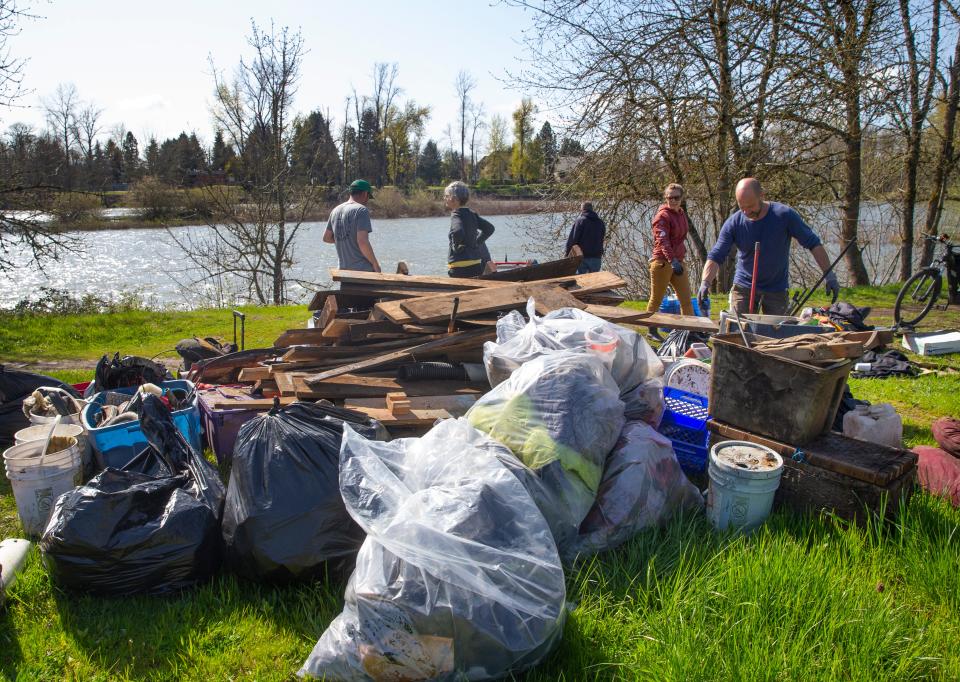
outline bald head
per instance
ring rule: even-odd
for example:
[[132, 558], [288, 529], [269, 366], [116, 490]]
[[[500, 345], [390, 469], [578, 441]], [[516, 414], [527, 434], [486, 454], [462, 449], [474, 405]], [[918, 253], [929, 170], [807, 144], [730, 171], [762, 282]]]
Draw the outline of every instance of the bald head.
[[766, 203], [763, 198], [763, 191], [759, 181], [751, 177], [740, 179], [736, 187], [735, 195], [738, 206], [749, 219], [756, 220], [763, 217], [766, 212]]

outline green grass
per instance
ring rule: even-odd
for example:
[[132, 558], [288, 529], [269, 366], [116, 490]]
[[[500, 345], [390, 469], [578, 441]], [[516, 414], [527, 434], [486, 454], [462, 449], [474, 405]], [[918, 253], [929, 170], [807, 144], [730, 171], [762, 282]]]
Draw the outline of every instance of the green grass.
[[[94, 361], [91, 370], [100, 356], [117, 352], [148, 357], [173, 351], [175, 344], [182, 338], [214, 336], [230, 342], [233, 337], [233, 320], [230, 310], [212, 309], [180, 312], [136, 310], [122, 313], [61, 316], [0, 314], [0, 360], [25, 362], [48, 361]], [[310, 314], [304, 306], [255, 307], [245, 306], [237, 309], [246, 314], [246, 348], [268, 347], [286, 329], [304, 327]]]
[[[600, 556], [568, 573], [568, 599], [572, 605], [561, 645], [523, 680], [789, 680], [960, 680], [960, 511], [918, 490], [896, 524], [857, 527], [829, 515], [801, 517], [778, 511], [760, 531], [748, 537], [715, 534], [702, 516], [674, 520], [666, 528], [646, 531], [622, 548]], [[36, 553], [9, 594], [8, 608], [0, 613], [0, 678], [31, 680], [290, 679], [341, 606], [344, 582], [333, 578], [302, 586], [276, 587], [257, 585], [226, 573], [179, 597], [108, 599], [65, 593], [52, 584]], [[227, 311], [198, 311], [187, 313], [121, 313], [111, 315], [23, 319], [0, 323], [0, 358], [50, 362], [66, 358], [92, 360], [113, 350], [150, 356], [188, 335], [230, 334], [231, 322]], [[904, 417], [906, 444], [931, 443], [929, 425], [938, 415], [960, 415], [960, 374], [930, 374], [914, 379], [850, 380], [856, 397], [893, 403]], [[268, 344], [284, 329], [303, 325], [307, 312], [301, 308], [248, 308], [248, 346]], [[21, 532], [7, 480], [0, 481], [0, 538]], [[890, 308], [890, 293], [859, 290], [845, 300]], [[47, 372], [70, 382], [89, 378], [90, 369], [65, 369]], [[955, 356], [940, 361], [943, 366], [959, 366]]]

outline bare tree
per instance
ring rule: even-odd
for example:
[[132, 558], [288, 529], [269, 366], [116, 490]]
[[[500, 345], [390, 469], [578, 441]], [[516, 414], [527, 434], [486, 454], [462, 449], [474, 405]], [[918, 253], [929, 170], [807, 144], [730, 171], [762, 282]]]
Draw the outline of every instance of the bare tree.
[[63, 156], [62, 165], [62, 176], [65, 189], [72, 190], [72, 179], [71, 158], [74, 147], [77, 109], [80, 104], [79, 96], [76, 87], [71, 83], [59, 84], [53, 95], [44, 101], [45, 112], [48, 125], [61, 144]]
[[455, 80], [454, 85], [458, 100], [459, 114], [460, 144], [460, 180], [467, 180], [465, 161], [465, 143], [467, 134], [468, 120], [470, 108], [470, 93], [476, 88], [476, 82], [473, 78], [467, 71], [460, 70]]
[[[62, 250], [76, 250], [79, 242], [59, 231], [55, 225], [43, 219], [41, 207], [49, 203], [55, 187], [45, 184], [21, 166], [0, 168], [0, 272], [7, 272], [18, 266], [18, 254], [27, 253], [33, 265], [43, 268], [48, 261], [57, 259]], [[27, 93], [24, 83], [25, 60], [15, 55], [10, 41], [20, 33], [20, 25], [23, 20], [36, 18], [25, 4], [12, 0], [0, 0], [0, 107], [8, 109], [15, 107]], [[16, 138], [13, 143], [23, 142], [31, 135], [29, 129], [15, 125], [11, 132]]]
[[[953, 28], [956, 33], [954, 50], [948, 64], [946, 76], [947, 88], [942, 102], [943, 110], [943, 124], [940, 133], [941, 139], [935, 163], [926, 213], [923, 235], [933, 237], [937, 235], [949, 181], [957, 163], [955, 143], [957, 112], [960, 107], [960, 31], [960, 12], [952, 2], [943, 3], [954, 21]], [[921, 249], [920, 265], [925, 267], [932, 261], [934, 250], [934, 243], [924, 239]]]
[[476, 157], [478, 148], [477, 135], [486, 125], [484, 118], [485, 113], [483, 103], [472, 105], [470, 114], [471, 120], [470, 149], [470, 172], [469, 177], [471, 183], [475, 183], [478, 179]]
[[[902, 202], [900, 232], [900, 261], [899, 278], [903, 282], [912, 275], [914, 246], [914, 218], [918, 192], [918, 174], [924, 134], [933, 99], [934, 90], [939, 74], [939, 61], [941, 21], [941, 0], [933, 0], [927, 11], [919, 10], [908, 0], [899, 0], [899, 13], [902, 29], [901, 44], [902, 56], [898, 71], [900, 76], [895, 82], [897, 86], [889, 98], [893, 108], [893, 119], [904, 141]], [[919, 53], [926, 46], [926, 55]]]
[[319, 194], [311, 185], [295, 189], [290, 182], [289, 154], [293, 139], [293, 104], [305, 50], [301, 34], [287, 28], [262, 30], [254, 23], [248, 41], [252, 55], [242, 60], [229, 80], [214, 68], [215, 99], [212, 113], [216, 123], [228, 136], [240, 156], [245, 192], [239, 194], [233, 186], [204, 187], [205, 198], [213, 208], [210, 237], [174, 236], [200, 274], [191, 284], [195, 289], [198, 284], [214, 285], [215, 290], [264, 304], [280, 304], [289, 300], [288, 285], [296, 282], [288, 276], [288, 270], [294, 262], [295, 243], [305, 215], [316, 204]]
[[82, 107], [74, 118], [73, 135], [84, 157], [88, 176], [91, 171], [93, 163], [93, 150], [96, 139], [103, 129], [99, 119], [104, 111], [91, 102]]

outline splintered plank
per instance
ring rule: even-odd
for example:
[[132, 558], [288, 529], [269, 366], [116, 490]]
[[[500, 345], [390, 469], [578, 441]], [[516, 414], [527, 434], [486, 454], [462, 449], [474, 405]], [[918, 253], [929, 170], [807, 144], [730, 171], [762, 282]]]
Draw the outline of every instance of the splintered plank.
[[262, 380], [270, 379], [271, 376], [269, 367], [263, 366], [256, 366], [254, 367], [246, 367], [240, 370], [238, 381], [242, 383], [251, 383]]
[[428, 299], [413, 299], [401, 302], [401, 309], [421, 323], [432, 323], [449, 319], [453, 313], [455, 299], [460, 299], [456, 314], [468, 318], [490, 312], [522, 308], [531, 296], [535, 300], [538, 312], [544, 313], [557, 308], [570, 307], [582, 307], [573, 296], [557, 286], [540, 284], [517, 284], [496, 289], [448, 294]]
[[363, 413], [389, 427], [430, 426], [438, 419], [442, 419], [463, 416], [476, 400], [476, 396], [463, 395], [445, 396], [405, 397], [402, 409], [398, 409], [398, 401], [394, 401], [393, 410], [384, 398], [345, 400], [344, 408]]
[[[220, 400], [212, 402], [212, 408], [220, 410], [231, 409], [264, 410], [271, 410], [274, 406], [274, 398], [267, 399], [235, 400]], [[288, 405], [297, 402], [297, 398], [292, 396], [282, 396], [278, 398], [281, 406]]]
[[304, 382], [306, 373], [288, 373], [292, 378], [297, 396], [302, 399], [316, 400], [320, 399], [339, 400], [350, 398], [381, 398], [390, 393], [402, 392], [409, 396], [456, 395], [479, 395], [489, 390], [489, 385], [485, 382], [470, 382], [447, 380], [415, 381], [411, 380], [400, 380], [394, 377], [347, 374], [326, 379], [310, 387]]
[[380, 354], [384, 352], [408, 347], [424, 341], [446, 338], [446, 334], [431, 336], [416, 336], [362, 345], [322, 346], [314, 346], [304, 345], [291, 347], [282, 357], [283, 362], [295, 362], [321, 360], [330, 360], [351, 361]]
[[502, 282], [465, 278], [417, 276], [331, 269], [330, 273], [333, 280], [342, 284], [350, 284], [371, 285], [375, 287], [383, 286], [392, 288], [415, 289], [426, 287], [450, 290], [493, 288], [504, 285]]
[[508, 270], [489, 273], [480, 276], [480, 279], [492, 281], [510, 281], [514, 282], [525, 281], [529, 282], [571, 275], [575, 274], [582, 260], [582, 252], [573, 256], [534, 265], [528, 265]]
[[[442, 301], [446, 311], [446, 319], [442, 316], [436, 317], [437, 321], [448, 319], [452, 308], [453, 297], [461, 297], [461, 306], [458, 310], [458, 318], [469, 316], [463, 305], [463, 296], [482, 297], [480, 292], [465, 292], [461, 291], [442, 294], [434, 294], [413, 299], [380, 302], [375, 305], [372, 316], [378, 319], [387, 319], [400, 324], [407, 324], [417, 319], [409, 311], [411, 305], [418, 309], [422, 306], [427, 306], [428, 302]], [[499, 282], [500, 288], [495, 290], [498, 296], [507, 291], [516, 291], [518, 287], [545, 287], [549, 285], [564, 285], [570, 287], [567, 291], [575, 297], [619, 287], [626, 285], [623, 279], [609, 272], [597, 272], [526, 283]], [[491, 294], [494, 292], [488, 289], [483, 291]], [[493, 308], [493, 311], [506, 308]]]
[[[363, 341], [377, 334], [403, 334], [405, 330], [400, 325], [387, 321], [364, 321], [350, 326], [348, 332], [349, 339], [354, 342]], [[445, 329], [440, 329], [438, 333], [443, 333]]]
[[314, 374], [305, 379], [308, 385], [312, 387], [328, 378], [377, 368], [396, 361], [430, 356], [449, 350], [463, 350], [470, 347], [480, 347], [483, 342], [496, 338], [496, 331], [492, 329], [480, 329], [451, 334], [441, 338], [432, 340], [416, 345], [385, 353], [356, 362]]
[[320, 328], [306, 328], [302, 329], [293, 329], [285, 331], [275, 340], [274, 345], [277, 348], [285, 348], [300, 345], [318, 345], [330, 343], [330, 339], [324, 336], [324, 329]]
[[290, 374], [283, 372], [275, 372], [272, 377], [276, 383], [278, 391], [281, 396], [292, 396], [296, 394], [293, 378]]
[[602, 305], [588, 304], [584, 311], [611, 322], [658, 328], [676, 329], [709, 333], [717, 333], [719, 329], [717, 324], [708, 318], [697, 316], [676, 315], [656, 312], [657, 313]]

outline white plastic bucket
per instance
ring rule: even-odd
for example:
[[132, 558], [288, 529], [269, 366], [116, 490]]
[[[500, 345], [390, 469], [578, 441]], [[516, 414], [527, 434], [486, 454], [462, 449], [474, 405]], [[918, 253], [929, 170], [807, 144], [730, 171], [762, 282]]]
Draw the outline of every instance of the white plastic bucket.
[[[54, 432], [54, 437], [72, 437], [76, 438], [82, 457], [84, 468], [91, 467], [93, 460], [92, 447], [86, 430], [82, 425], [62, 422]], [[34, 425], [17, 431], [15, 435], [15, 445], [40, 440], [46, 440], [50, 430], [50, 425]]]
[[38, 536], [42, 534], [57, 498], [62, 494], [71, 490], [82, 482], [82, 457], [75, 439], [71, 438], [72, 443], [67, 449], [44, 456], [42, 466], [40, 456], [46, 441], [32, 441], [11, 447], [3, 454], [6, 476], [10, 480], [19, 516], [25, 532], [28, 536]]
[[745, 531], [750, 531], [763, 524], [771, 510], [775, 492], [779, 486], [783, 467], [782, 457], [771, 449], [751, 442], [730, 440], [719, 443], [711, 448], [709, 460], [709, 473], [710, 483], [707, 498], [707, 515], [718, 531], [731, 527]]
[[[52, 425], [57, 417], [53, 416], [38, 415], [28, 411], [26, 406], [24, 406], [24, 412], [32, 424], [37, 425]], [[71, 424], [82, 425], [81, 416], [81, 411], [76, 413], [62, 416], [60, 416], [60, 424]], [[48, 392], [56, 392], [67, 398], [72, 398], [68, 392], [57, 387], [41, 387], [41, 390]]]

